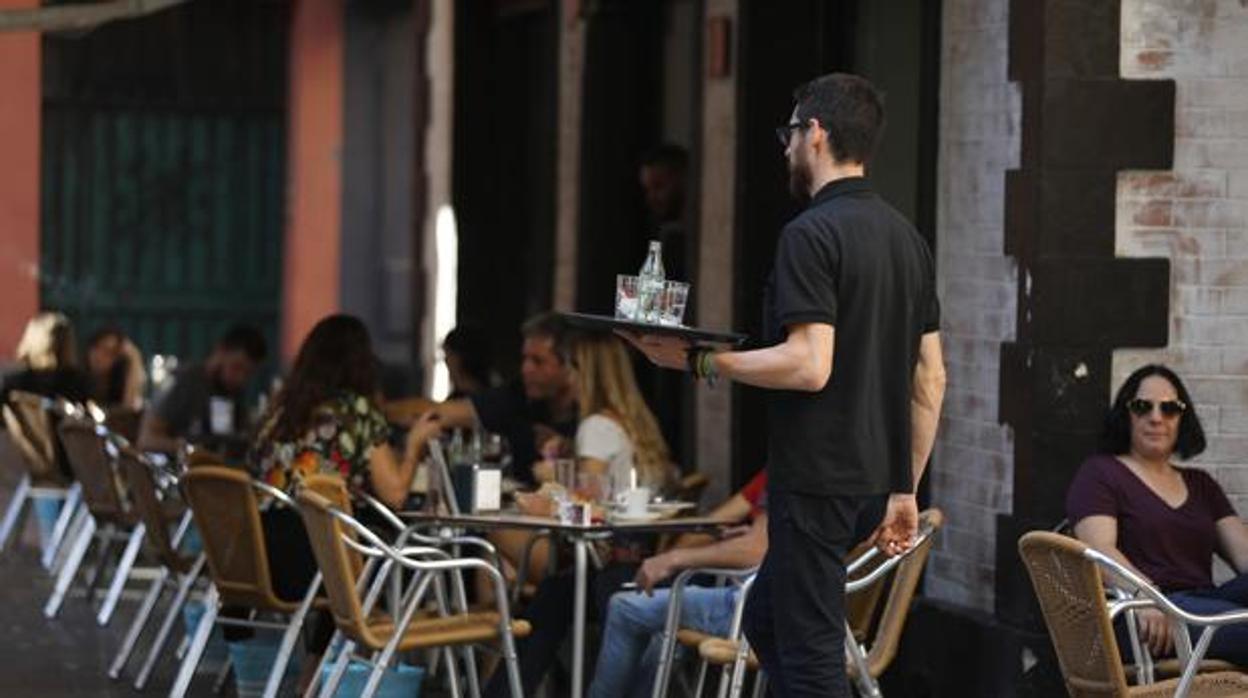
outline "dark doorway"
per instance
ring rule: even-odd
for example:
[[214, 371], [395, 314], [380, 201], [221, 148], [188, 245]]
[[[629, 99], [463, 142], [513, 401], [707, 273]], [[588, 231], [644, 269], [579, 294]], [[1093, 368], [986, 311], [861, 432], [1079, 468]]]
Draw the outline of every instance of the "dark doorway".
[[[921, 233], [934, 245], [937, 111], [941, 3], [918, 0], [793, 0], [778, 4], [744, 3], [741, 18], [741, 89], [738, 94], [739, 149], [735, 308], [738, 326], [755, 338], [761, 334], [762, 288], [773, 263], [775, 246], [780, 229], [802, 206], [789, 197], [785, 161], [772, 129], [786, 121], [792, 108], [792, 92], [800, 83], [829, 72], [844, 71], [864, 75], [885, 93], [887, 122], [883, 143], [869, 174], [877, 191], [912, 220]], [[766, 423], [761, 391], [737, 385], [734, 395], [734, 484], [739, 484], [763, 465], [766, 455], [766, 432], [750, 426]]]
[[458, 322], [475, 324], [489, 332], [503, 375], [513, 375], [518, 363], [519, 328], [525, 318], [551, 305], [554, 236], [555, 130], [557, 104], [558, 6], [552, 2], [497, 1], [456, 3], [453, 194], [459, 237]]
[[[665, 224], [661, 234], [655, 216], [647, 212], [639, 179], [639, 166], [645, 156], [662, 143], [680, 146], [696, 161], [696, 125], [700, 123], [700, 3], [689, 0], [603, 0], [585, 5], [587, 28], [583, 106], [576, 305], [578, 310], [612, 314], [616, 274], [636, 274], [646, 257], [648, 240], [662, 239], [667, 277], [694, 281], [696, 176], [692, 167], [686, 174], [683, 214], [677, 223]], [[657, 418], [677, 464], [692, 464], [692, 383], [686, 376], [652, 367], [639, 354], [633, 353], [635, 371], [640, 389]]]
[[286, 100], [290, 8], [287, 2], [222, 1], [191, 3], [147, 17], [106, 25], [85, 35], [47, 34], [43, 39], [42, 213], [40, 287], [42, 306], [67, 311], [84, 334], [106, 324], [118, 324], [145, 351], [193, 357], [207, 351], [224, 325], [244, 319], [262, 328], [274, 347], [281, 296], [286, 156]]

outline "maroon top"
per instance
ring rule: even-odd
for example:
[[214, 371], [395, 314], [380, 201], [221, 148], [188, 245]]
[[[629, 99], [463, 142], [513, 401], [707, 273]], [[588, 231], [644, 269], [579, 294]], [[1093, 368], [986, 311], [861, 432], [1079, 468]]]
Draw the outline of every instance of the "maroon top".
[[1177, 508], [1172, 508], [1115, 456], [1095, 454], [1083, 463], [1070, 486], [1066, 502], [1068, 517], [1073, 524], [1090, 515], [1108, 515], [1118, 520], [1117, 547], [1136, 568], [1148, 577], [1164, 592], [1213, 587], [1211, 568], [1217, 540], [1215, 523], [1224, 517], [1237, 515], [1221, 488], [1205, 471], [1194, 468], [1178, 468], [1188, 491], [1187, 499]]

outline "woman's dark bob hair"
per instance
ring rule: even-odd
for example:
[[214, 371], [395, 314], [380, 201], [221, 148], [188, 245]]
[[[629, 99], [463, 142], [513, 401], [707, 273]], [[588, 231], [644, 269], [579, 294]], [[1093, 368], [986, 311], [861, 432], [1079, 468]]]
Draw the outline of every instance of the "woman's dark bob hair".
[[1134, 371], [1121, 386], [1106, 417], [1101, 445], [1104, 452], [1117, 455], [1129, 453], [1131, 446], [1131, 423], [1127, 403], [1137, 396], [1142, 381], [1151, 376], [1160, 376], [1172, 384], [1180, 400], [1188, 407], [1181, 415], [1175, 447], [1175, 451], [1181, 459], [1187, 460], [1202, 453], [1206, 447], [1206, 437], [1189, 393], [1180, 378], [1168, 367], [1157, 364], [1148, 364]]

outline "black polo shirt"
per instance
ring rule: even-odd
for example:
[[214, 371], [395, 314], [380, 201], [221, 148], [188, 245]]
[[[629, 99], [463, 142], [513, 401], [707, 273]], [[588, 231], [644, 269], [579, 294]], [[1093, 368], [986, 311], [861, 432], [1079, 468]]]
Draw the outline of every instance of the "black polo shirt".
[[502, 386], [486, 389], [469, 397], [481, 425], [487, 432], [501, 434], [509, 442], [512, 458], [512, 476], [527, 484], [535, 484], [532, 472], [532, 465], [539, 458], [538, 448], [542, 445], [535, 442], [534, 427], [538, 425], [546, 426], [557, 433], [570, 439], [574, 438], [577, 426], [576, 418], [560, 421], [555, 420], [546, 402], [529, 400], [520, 381], [516, 380]]
[[820, 392], [769, 391], [769, 468], [772, 487], [779, 491], [818, 495], [868, 495], [911, 490], [911, 399], [913, 375], [921, 335], [939, 329], [939, 312], [932, 255], [925, 241], [902, 215], [873, 192], [865, 178], [846, 178], [829, 183], [814, 196], [808, 208], [782, 229], [764, 306], [764, 333], [768, 343], [783, 343], [789, 326], [808, 323], [831, 324], [835, 329], [832, 377]]

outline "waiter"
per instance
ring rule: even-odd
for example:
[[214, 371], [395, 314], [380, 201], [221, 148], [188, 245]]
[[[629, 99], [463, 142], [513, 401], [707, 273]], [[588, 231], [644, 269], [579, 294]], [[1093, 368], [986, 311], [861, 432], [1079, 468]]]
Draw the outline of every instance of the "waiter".
[[632, 335], [629, 339], [657, 365], [688, 370], [711, 383], [723, 378], [768, 389], [770, 546], [746, 604], [745, 630], [778, 696], [850, 696], [843, 649], [845, 554], [864, 532], [888, 555], [906, 551], [917, 531], [918, 513], [915, 492], [933, 444], [945, 387], [933, 258], [927, 245], [903, 216], [874, 193], [864, 174], [885, 122], [881, 96], [866, 79], [848, 74], [829, 74], [797, 88], [790, 121], [777, 130], [787, 158], [791, 193], [809, 204], [779, 235], [774, 269], [766, 287], [764, 329], [767, 348], [740, 352], [693, 350], [680, 338]]

